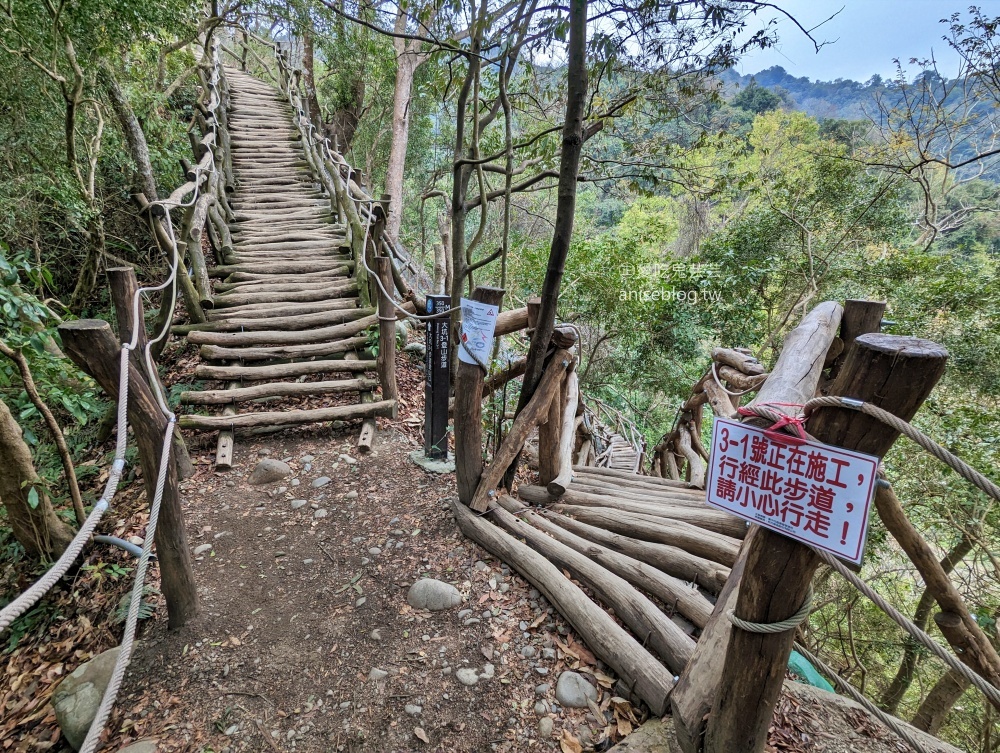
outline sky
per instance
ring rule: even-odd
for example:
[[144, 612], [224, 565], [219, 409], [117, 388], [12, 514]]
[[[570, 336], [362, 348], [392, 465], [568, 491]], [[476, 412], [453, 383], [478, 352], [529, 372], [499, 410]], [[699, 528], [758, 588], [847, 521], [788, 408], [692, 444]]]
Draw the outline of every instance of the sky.
[[[790, 13], [808, 30], [839, 11], [837, 15], [812, 32], [818, 42], [830, 42], [817, 53], [809, 39], [786, 18], [778, 17], [779, 45], [770, 49], [747, 54], [737, 68], [741, 74], [751, 74], [776, 65], [783, 67], [792, 75], [827, 81], [842, 78], [864, 82], [876, 73], [888, 78], [895, 74], [894, 58], [899, 58], [912, 75], [918, 72], [918, 67], [909, 65], [909, 58], [927, 58], [933, 52], [943, 76], [953, 75], [957, 65], [957, 57], [942, 38], [947, 32], [947, 25], [938, 22], [956, 12], [966, 13], [969, 5], [976, 4], [989, 16], [1000, 16], [1000, 0], [842, 0], [776, 0], [775, 4]], [[774, 13], [762, 14], [761, 19], [775, 17]]]

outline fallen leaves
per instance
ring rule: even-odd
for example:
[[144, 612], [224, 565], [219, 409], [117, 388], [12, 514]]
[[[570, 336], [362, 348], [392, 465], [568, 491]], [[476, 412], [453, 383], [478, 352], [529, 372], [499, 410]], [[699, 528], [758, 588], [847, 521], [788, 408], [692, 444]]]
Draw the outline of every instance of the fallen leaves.
[[559, 742], [562, 753], [582, 753], [583, 749], [581, 742], [567, 730], [563, 729]]
[[423, 728], [418, 726], [414, 728], [413, 732], [416, 737], [426, 744], [429, 744], [430, 742], [429, 738]]

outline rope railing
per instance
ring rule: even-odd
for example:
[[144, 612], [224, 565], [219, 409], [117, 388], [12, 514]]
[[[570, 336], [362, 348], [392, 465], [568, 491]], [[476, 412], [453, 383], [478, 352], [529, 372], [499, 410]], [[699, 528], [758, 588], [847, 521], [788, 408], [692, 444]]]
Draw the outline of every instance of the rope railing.
[[[167, 337], [176, 304], [179, 275], [186, 274], [181, 261], [181, 251], [170, 209], [195, 207], [204, 197], [203, 187], [210, 187], [219, 170], [219, 157], [212, 130], [200, 142], [207, 150], [207, 159], [200, 160], [193, 179], [170, 194], [168, 198], [143, 204], [156, 239], [169, 260], [168, 275], [162, 284], [137, 288], [132, 297], [132, 329], [121, 348], [117, 413], [117, 433], [115, 455], [104, 491], [85, 522], [60, 558], [37, 582], [0, 611], [0, 634], [41, 599], [66, 573], [86, 545], [104, 513], [111, 508], [126, 462], [125, 457], [128, 441], [129, 378], [132, 354], [139, 348], [140, 328], [144, 326], [142, 296], [158, 292], [168, 297], [166, 312], [158, 334], [144, 344], [140, 361], [151, 391], [167, 422], [163, 440], [155, 492], [151, 501], [144, 543], [136, 568], [124, 633], [116, 663], [96, 716], [80, 749], [81, 753], [94, 753], [98, 746], [132, 655], [149, 564], [168, 472], [176, 417], [170, 409], [157, 376], [152, 349]], [[206, 105], [210, 112], [216, 112], [222, 105], [218, 90], [221, 68], [216, 45], [206, 42], [209, 46], [212, 74], [209, 80]]]

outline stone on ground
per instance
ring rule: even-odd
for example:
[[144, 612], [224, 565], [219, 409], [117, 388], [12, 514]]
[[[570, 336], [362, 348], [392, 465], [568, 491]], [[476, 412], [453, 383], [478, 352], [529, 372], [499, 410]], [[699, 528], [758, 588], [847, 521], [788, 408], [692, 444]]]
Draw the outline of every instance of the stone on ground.
[[416, 609], [423, 609], [431, 611], [439, 611], [451, 608], [461, 603], [462, 599], [460, 592], [453, 586], [442, 581], [427, 578], [419, 580], [410, 587], [407, 596], [408, 603]]
[[456, 678], [464, 685], [471, 687], [473, 686], [478, 682], [479, 676], [476, 670], [471, 668], [460, 668], [455, 673]]
[[563, 671], [559, 677], [556, 686], [556, 698], [561, 705], [568, 708], [589, 708], [588, 699], [596, 701], [598, 697], [597, 689], [592, 685], [580, 674], [570, 671]]
[[259, 462], [249, 477], [249, 483], [252, 485], [261, 485], [276, 482], [290, 475], [292, 471], [288, 464], [279, 460], [271, 458], [265, 458]]
[[120, 749], [119, 753], [157, 753], [156, 745], [154, 741], [146, 740], [142, 740]]
[[454, 459], [434, 459], [426, 457], [423, 449], [418, 449], [407, 454], [411, 461], [425, 470], [432, 473], [443, 474], [454, 472], [456, 468]]
[[119, 652], [119, 646], [99, 654], [83, 664], [58, 684], [52, 697], [52, 702], [58, 723], [66, 740], [74, 749], [79, 750], [96, 715], [104, 693], [109, 683]]

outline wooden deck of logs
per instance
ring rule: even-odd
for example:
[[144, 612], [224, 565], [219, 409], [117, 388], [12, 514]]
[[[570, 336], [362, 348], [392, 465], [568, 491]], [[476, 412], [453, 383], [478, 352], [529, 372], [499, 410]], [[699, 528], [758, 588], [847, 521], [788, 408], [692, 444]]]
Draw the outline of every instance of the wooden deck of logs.
[[[194, 369], [195, 378], [226, 382], [226, 388], [181, 393], [181, 404], [222, 408], [219, 415], [184, 415], [179, 419], [182, 429], [221, 432], [216, 464], [222, 468], [231, 463], [233, 431], [390, 416], [395, 412], [395, 400], [374, 400], [376, 361], [358, 358], [369, 342], [365, 332], [380, 323], [374, 307], [363, 307], [348, 230], [307, 160], [291, 106], [279, 90], [234, 68], [226, 68], [228, 116], [227, 130], [233, 189], [228, 201], [232, 214], [224, 228], [216, 224], [216, 265], [205, 269], [206, 279], [217, 280], [201, 301], [206, 321], [173, 328], [197, 348], [203, 362]], [[256, 412], [240, 408], [282, 398], [342, 395], [347, 392], [358, 396], [355, 404], [296, 410]], [[315, 375], [322, 375], [320, 381], [304, 381]]]
[[[463, 533], [517, 570], [551, 602], [592, 650], [621, 680], [615, 692], [643, 701], [655, 715], [670, 714], [683, 753], [726, 753], [762, 750], [791, 648], [794, 631], [765, 634], [734, 629], [727, 616], [732, 611], [746, 621], [771, 623], [788, 618], [803, 602], [817, 558], [810, 549], [705, 504], [704, 473], [707, 456], [700, 443], [702, 405], [727, 419], [736, 416], [742, 392], [756, 391], [755, 404], [799, 405], [820, 394], [857, 395], [908, 418], [927, 395], [943, 367], [942, 349], [926, 341], [867, 333], [877, 332], [884, 303], [849, 300], [845, 308], [831, 301], [817, 306], [789, 336], [771, 375], [745, 350], [715, 349], [711, 365], [679, 412], [681, 417], [652, 454], [653, 475], [640, 475], [629, 468], [594, 467], [594, 453], [584, 451], [593, 432], [582, 428], [583, 403], [576, 377], [576, 360], [568, 343], [553, 346], [542, 379], [490, 462], [458, 464], [459, 492], [451, 506]], [[819, 410], [809, 429], [831, 444], [883, 455], [896, 435], [840, 409]], [[507, 467], [537, 426], [539, 483], [521, 483], [512, 494], [499, 487]], [[465, 400], [459, 391], [470, 383], [477, 398], [481, 383], [468, 380], [456, 384], [456, 423], [478, 421], [477, 400]], [[890, 395], [874, 394], [883, 377], [872, 379], [873, 370], [885, 367], [887, 353], [899, 374]], [[761, 418], [745, 417], [748, 422], [761, 426]]]

